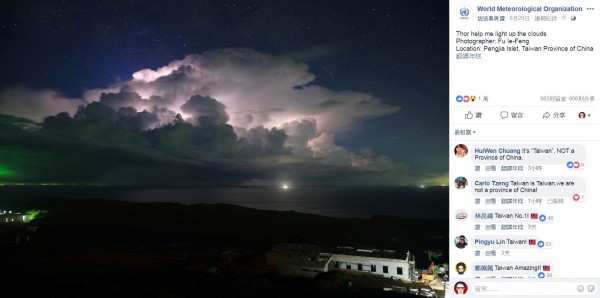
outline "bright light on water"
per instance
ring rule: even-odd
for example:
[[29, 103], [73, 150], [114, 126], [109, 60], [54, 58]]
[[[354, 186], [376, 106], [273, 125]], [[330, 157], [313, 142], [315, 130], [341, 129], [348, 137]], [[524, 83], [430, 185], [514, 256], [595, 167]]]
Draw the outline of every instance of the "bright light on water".
[[285, 184], [281, 187], [284, 189], [288, 189], [288, 185], [286, 184]]
[[423, 185], [420, 186], [421, 190], [422, 189], [426, 187]]

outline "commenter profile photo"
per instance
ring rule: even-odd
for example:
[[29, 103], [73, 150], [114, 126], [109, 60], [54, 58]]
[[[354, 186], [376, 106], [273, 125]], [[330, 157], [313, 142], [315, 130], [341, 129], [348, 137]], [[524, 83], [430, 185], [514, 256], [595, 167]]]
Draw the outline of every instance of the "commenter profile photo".
[[466, 272], [467, 268], [466, 264], [464, 262], [460, 262], [456, 264], [455, 268], [456, 272], [460, 275], [462, 275]]
[[455, 179], [455, 187], [458, 189], [465, 189], [468, 184], [467, 178], [463, 177], [464, 176], [460, 176]]
[[461, 158], [467, 155], [468, 153], [468, 148], [466, 145], [462, 144], [459, 144], [455, 146], [454, 151], [455, 156]]
[[461, 281], [458, 281], [454, 286], [454, 292], [457, 294], [461, 295], [466, 294], [468, 289], [467, 284]]
[[456, 237], [454, 241], [456, 247], [460, 249], [461, 249], [465, 248], [468, 244], [467, 239], [464, 235], [460, 235]]

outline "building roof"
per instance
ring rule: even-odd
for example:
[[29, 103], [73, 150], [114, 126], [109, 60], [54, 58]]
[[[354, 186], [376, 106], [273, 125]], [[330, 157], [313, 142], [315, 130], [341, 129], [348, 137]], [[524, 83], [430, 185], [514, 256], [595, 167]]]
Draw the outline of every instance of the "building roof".
[[273, 247], [272, 251], [278, 253], [286, 253], [291, 256], [295, 255], [296, 257], [305, 256], [314, 256], [315, 260], [319, 258], [329, 257], [333, 254], [355, 256], [376, 258], [389, 259], [395, 259], [406, 260], [408, 251], [388, 250], [384, 250], [369, 248], [357, 248], [346, 246], [341, 246], [334, 248], [330, 248], [319, 246], [302, 244], [282, 243]]
[[401, 251], [389, 249], [384, 250], [369, 248], [357, 248], [347, 246], [339, 247], [332, 251], [333, 254], [347, 255], [367, 257], [389, 259], [397, 259], [406, 260], [408, 251]]

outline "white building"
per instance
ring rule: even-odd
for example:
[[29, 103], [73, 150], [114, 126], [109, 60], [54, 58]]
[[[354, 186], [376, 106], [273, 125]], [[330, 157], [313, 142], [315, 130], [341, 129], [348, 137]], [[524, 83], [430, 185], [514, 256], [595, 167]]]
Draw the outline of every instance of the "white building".
[[19, 213], [21, 212], [16, 212], [5, 210], [0, 210], [0, 224], [4, 223], [25, 222], [28, 221], [29, 216]]
[[350, 247], [338, 247], [332, 255], [333, 269], [346, 270], [351, 270], [383, 276], [389, 278], [400, 279], [410, 281], [415, 264], [413, 256], [408, 252], [404, 255], [399, 254], [394, 250], [362, 249], [357, 249]]
[[271, 251], [267, 253], [267, 264], [276, 267], [277, 272], [281, 274], [312, 277], [322, 272], [326, 272], [336, 270], [347, 270], [351, 271], [377, 275], [385, 277], [410, 281], [413, 273], [415, 264], [414, 257], [408, 252], [402, 255], [393, 250], [361, 249], [357, 249], [350, 247], [339, 247], [335, 249], [327, 249], [316, 246], [286, 243], [277, 245]]

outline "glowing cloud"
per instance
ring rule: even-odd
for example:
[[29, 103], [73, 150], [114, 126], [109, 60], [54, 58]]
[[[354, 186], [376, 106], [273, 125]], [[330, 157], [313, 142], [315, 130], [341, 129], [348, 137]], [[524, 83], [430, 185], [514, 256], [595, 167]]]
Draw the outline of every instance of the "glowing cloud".
[[181, 60], [176, 60], [155, 70], [143, 69], [133, 74], [133, 79], [104, 89], [93, 90], [86, 93], [86, 101], [98, 100], [94, 96], [100, 96], [100, 100], [109, 103], [111, 107], [130, 106], [138, 110], [171, 111], [167, 116], [156, 115], [163, 124], [170, 123], [177, 112], [190, 122], [195, 123], [198, 116], [211, 116], [220, 123], [227, 123], [235, 127], [237, 136], [255, 152], [273, 151], [267, 148], [276, 148], [271, 143], [269, 128], [283, 129], [285, 133], [285, 145], [296, 155], [317, 158], [325, 164], [371, 170], [393, 163], [386, 157], [373, 158], [362, 157], [334, 144], [334, 133], [346, 131], [360, 124], [362, 120], [383, 116], [396, 112], [400, 108], [387, 105], [371, 94], [352, 91], [334, 91], [311, 83], [315, 78], [307, 65], [287, 56], [276, 56], [260, 53], [250, 49], [229, 49], [206, 52], [201, 55], [189, 55]]
[[144, 69], [133, 74], [133, 79], [105, 89], [90, 90], [84, 99], [91, 102], [97, 100], [100, 93], [135, 92], [147, 101], [132, 106], [140, 110], [154, 105], [181, 113], [181, 107], [193, 96], [210, 97], [225, 105], [230, 118], [228, 123], [234, 126], [249, 128], [258, 126], [271, 127], [281, 127], [284, 123], [309, 118], [315, 119], [318, 124], [318, 132], [329, 132], [334, 133], [344, 131], [355, 125], [359, 125], [361, 120], [373, 117], [379, 117], [396, 112], [399, 108], [383, 104], [379, 99], [369, 94], [351, 91], [336, 91], [310, 84], [315, 79], [315, 75], [309, 72], [308, 65], [298, 62], [287, 56], [274, 56], [257, 52], [250, 49], [227, 49], [207, 52], [201, 55], [190, 55], [181, 60], [176, 60], [156, 70]]
[[[68, 99], [53, 91], [46, 90], [34, 91], [22, 88], [16, 88], [0, 91], [0, 107], [3, 112], [43, 122], [43, 128], [60, 132], [52, 134], [119, 145], [124, 150], [137, 150], [153, 156], [180, 158], [195, 165], [201, 164], [206, 167], [218, 159], [219, 165], [230, 165], [243, 159], [247, 165], [255, 164], [259, 169], [270, 169], [274, 172], [303, 172], [306, 177], [326, 176], [335, 173], [363, 178], [365, 174], [376, 173], [373, 183], [397, 184], [407, 179], [408, 167], [385, 156], [374, 157], [370, 154], [351, 152], [335, 143], [335, 134], [352, 130], [365, 120], [395, 113], [400, 108], [384, 104], [374, 95], [353, 91], [336, 91], [312, 84], [315, 79], [307, 64], [295, 60], [290, 56], [277, 56], [265, 54], [249, 49], [226, 49], [191, 55], [154, 70], [144, 69], [134, 73], [131, 80], [117, 83], [106, 88], [87, 90], [82, 99]], [[259, 170], [245, 169], [253, 179], [273, 179]], [[105, 173], [103, 177], [110, 181], [111, 173]], [[120, 174], [116, 174], [114, 180], [120, 179]], [[240, 181], [249, 178], [240, 176]]]

